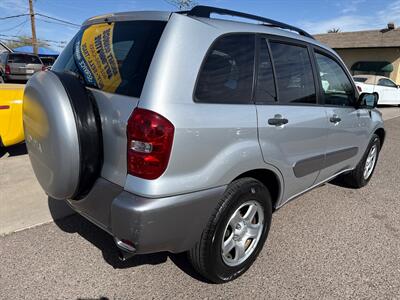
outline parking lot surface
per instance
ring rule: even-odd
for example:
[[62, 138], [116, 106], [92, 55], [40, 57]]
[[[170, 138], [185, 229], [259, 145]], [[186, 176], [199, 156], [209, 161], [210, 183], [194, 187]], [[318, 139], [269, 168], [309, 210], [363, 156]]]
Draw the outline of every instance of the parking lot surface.
[[400, 155], [400, 118], [394, 118], [386, 122], [387, 138], [374, 175], [369, 185], [361, 190], [346, 189], [331, 182], [298, 198], [274, 213], [271, 230], [266, 244], [258, 259], [250, 270], [236, 281], [221, 285], [216, 285], [205, 282], [195, 274], [183, 255], [158, 254], [139, 256], [125, 262], [118, 261], [111, 237], [79, 216], [75, 215], [47, 224], [0, 237], [0, 299], [28, 298], [33, 299], [77, 299], [100, 298], [106, 299], [165, 298], [216, 298], [321, 299], [397, 299], [400, 294]]

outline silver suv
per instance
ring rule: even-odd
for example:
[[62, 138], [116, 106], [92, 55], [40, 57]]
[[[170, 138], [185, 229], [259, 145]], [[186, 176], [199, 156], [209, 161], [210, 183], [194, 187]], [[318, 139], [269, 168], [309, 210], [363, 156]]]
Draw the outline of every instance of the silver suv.
[[11, 53], [5, 52], [0, 54], [0, 82], [21, 81], [25, 82], [31, 78], [34, 73], [45, 70], [45, 66], [43, 64], [41, 60], [37, 55], [26, 53], [17, 53], [15, 52]]
[[[253, 263], [263, 246], [269, 232], [272, 212], [299, 195], [340, 175], [342, 182], [357, 189], [366, 185], [372, 176], [385, 135], [381, 114], [375, 109], [377, 98], [374, 94], [359, 94], [347, 69], [335, 52], [317, 41], [301, 29], [265, 18], [213, 7], [198, 6], [187, 12], [134, 12], [105, 15], [88, 19], [57, 60], [51, 71], [37, 73], [26, 85], [24, 100], [24, 121], [26, 141], [31, 162], [38, 180], [49, 197], [66, 200], [73, 209], [113, 236], [123, 259], [139, 254], [167, 251], [174, 253], [188, 251], [190, 260], [197, 271], [212, 282], [226, 282], [243, 274]], [[261, 23], [248, 23], [211, 18], [209, 14], [222, 14], [254, 20]]]

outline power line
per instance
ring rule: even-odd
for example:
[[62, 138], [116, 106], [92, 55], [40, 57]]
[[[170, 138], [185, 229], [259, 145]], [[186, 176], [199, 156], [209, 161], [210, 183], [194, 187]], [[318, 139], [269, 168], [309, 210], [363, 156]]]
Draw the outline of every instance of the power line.
[[19, 28], [19, 27], [24, 25], [25, 24], [30, 20], [28, 19], [27, 19], [22, 22], [9, 28], [5, 29], [0, 29], [3, 31], [15, 30], [15, 29]]
[[25, 25], [29, 20], [29, 18], [27, 18], [25, 22], [20, 28], [16, 33], [16, 35], [20, 35], [20, 33], [24, 30], [24, 26], [23, 25]]
[[21, 15], [16, 15], [4, 17], [0, 18], [0, 20], [4, 20], [8, 19], [21, 17], [24, 16], [28, 16], [31, 14], [19, 14]]
[[81, 25], [77, 24], [71, 22], [56, 18], [46, 15], [39, 13], [34, 14], [36, 15], [50, 19], [63, 23], [68, 24], [74, 26], [81, 27]]
[[36, 18], [37, 21], [39, 21], [51, 24], [55, 24], [74, 28], [78, 28], [77, 27], [76, 25], [72, 25], [58, 22], [47, 20], [39, 18]]
[[[81, 25], [64, 20], [39, 13], [35, 13], [32, 15], [37, 16], [39, 16], [56, 21], [73, 26], [77, 27], [81, 27]], [[30, 16], [30, 14], [22, 14], [18, 15], [10, 16], [0, 18], [0, 20], [4, 20], [8, 19], [21, 17], [24, 16]]]

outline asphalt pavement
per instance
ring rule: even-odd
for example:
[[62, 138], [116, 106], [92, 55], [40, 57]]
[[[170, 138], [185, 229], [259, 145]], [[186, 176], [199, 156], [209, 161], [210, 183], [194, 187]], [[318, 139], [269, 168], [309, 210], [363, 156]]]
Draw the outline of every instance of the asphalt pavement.
[[188, 263], [184, 254], [174, 255], [165, 253], [139, 256], [123, 263], [118, 261], [112, 238], [77, 214], [57, 221], [0, 237], [0, 299], [126, 299], [185, 298], [202, 299], [206, 298], [309, 299], [400, 299], [400, 132], [400, 118], [394, 118], [386, 122], [387, 136], [374, 176], [367, 187], [359, 190], [349, 189], [330, 183], [316, 189], [296, 199], [274, 213], [271, 230], [266, 245], [252, 268], [236, 281], [221, 285], [209, 284], [196, 275]]

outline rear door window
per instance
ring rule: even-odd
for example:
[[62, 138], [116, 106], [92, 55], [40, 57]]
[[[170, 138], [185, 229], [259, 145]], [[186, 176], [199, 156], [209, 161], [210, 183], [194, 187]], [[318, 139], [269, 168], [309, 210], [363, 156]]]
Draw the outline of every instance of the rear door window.
[[83, 79], [87, 86], [102, 90], [107, 92], [136, 97], [140, 97], [148, 70], [159, 41], [166, 24], [166, 21], [125, 21], [121, 22], [95, 24], [81, 29], [65, 49], [52, 67], [53, 70], [62, 72], [67, 71], [73, 72], [77, 74]]
[[38, 56], [26, 54], [9, 54], [8, 59], [8, 63], [15, 63], [34, 64], [42, 64]]
[[274, 78], [273, 69], [268, 47], [268, 42], [264, 37], [259, 40], [258, 71], [257, 80], [255, 94], [255, 98], [257, 102], [276, 102], [276, 94]]
[[316, 92], [311, 62], [307, 47], [298, 45], [288, 44], [281, 42], [271, 42], [270, 46], [275, 68], [277, 85], [279, 94], [279, 102], [283, 104], [288, 103], [298, 104], [296, 103], [312, 104], [316, 104]]
[[221, 103], [228, 103], [235, 104], [252, 103], [252, 91], [254, 64], [255, 35], [251, 34], [232, 34], [234, 35], [224, 36], [214, 43], [205, 60], [201, 69], [195, 91], [195, 102]]

